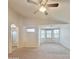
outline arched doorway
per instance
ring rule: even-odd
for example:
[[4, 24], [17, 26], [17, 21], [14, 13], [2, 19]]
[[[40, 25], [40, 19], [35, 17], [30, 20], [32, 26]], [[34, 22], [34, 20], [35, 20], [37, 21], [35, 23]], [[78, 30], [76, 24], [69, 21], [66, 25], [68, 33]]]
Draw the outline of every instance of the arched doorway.
[[19, 47], [19, 29], [15, 24], [11, 24], [11, 35], [12, 47], [12, 51], [13, 51]]

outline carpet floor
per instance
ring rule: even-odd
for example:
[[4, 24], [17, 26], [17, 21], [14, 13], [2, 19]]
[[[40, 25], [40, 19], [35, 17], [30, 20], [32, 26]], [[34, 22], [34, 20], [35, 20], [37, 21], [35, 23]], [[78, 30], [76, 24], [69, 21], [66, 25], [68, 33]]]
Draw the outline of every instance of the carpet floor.
[[68, 53], [70, 53], [68, 49], [67, 49], [61, 45], [56, 43], [52, 43], [51, 45], [51, 43], [49, 44], [45, 43], [47, 44], [42, 44], [40, 47], [36, 48], [23, 48], [17, 49], [13, 52], [10, 54], [9, 55], [9, 59], [70, 59], [70, 54]]

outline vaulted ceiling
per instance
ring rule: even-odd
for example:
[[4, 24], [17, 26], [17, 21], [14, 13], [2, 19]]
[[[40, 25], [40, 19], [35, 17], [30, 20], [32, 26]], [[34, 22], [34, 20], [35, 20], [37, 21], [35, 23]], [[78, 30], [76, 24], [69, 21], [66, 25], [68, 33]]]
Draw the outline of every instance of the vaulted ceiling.
[[[69, 0], [48, 0], [48, 3], [53, 3], [58, 2], [59, 3], [59, 7], [49, 7], [47, 8], [48, 12], [48, 15], [47, 16], [40, 12], [38, 12], [38, 13], [34, 15], [33, 12], [37, 10], [39, 7], [36, 5], [29, 3], [25, 0], [8, 0], [9, 4], [9, 8], [13, 9], [13, 10], [24, 17], [28, 18], [29, 19], [40, 19], [45, 20], [43, 19], [47, 20], [51, 19], [52, 20], [60, 21], [65, 23], [69, 23], [70, 19], [70, 9], [69, 11], [70, 7], [70, 3]], [[34, 0], [34, 1], [38, 3], [38, 0]]]

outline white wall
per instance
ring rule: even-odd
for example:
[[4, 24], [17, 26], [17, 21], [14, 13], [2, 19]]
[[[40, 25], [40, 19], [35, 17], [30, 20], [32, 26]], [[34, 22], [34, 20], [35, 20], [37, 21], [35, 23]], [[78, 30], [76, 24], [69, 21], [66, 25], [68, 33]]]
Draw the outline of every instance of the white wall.
[[70, 27], [68, 23], [67, 25], [65, 25], [61, 26], [60, 33], [60, 43], [66, 47], [66, 48], [70, 49]]
[[[38, 33], [37, 28], [36, 27], [32, 27], [30, 28], [35, 28], [35, 32], [31, 33], [32, 32], [27, 32], [24, 28], [23, 26], [22, 29], [21, 34], [20, 47], [38, 47], [38, 35], [37, 37]], [[29, 28], [27, 24], [26, 28]]]

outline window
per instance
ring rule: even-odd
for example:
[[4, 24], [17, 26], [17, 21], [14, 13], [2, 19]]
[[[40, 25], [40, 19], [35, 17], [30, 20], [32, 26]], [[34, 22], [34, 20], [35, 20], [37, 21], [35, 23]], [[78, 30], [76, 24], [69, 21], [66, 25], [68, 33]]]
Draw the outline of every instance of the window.
[[13, 42], [16, 42], [17, 38], [17, 34], [16, 31], [14, 31], [12, 32], [13, 38]]
[[46, 35], [47, 38], [51, 38], [52, 31], [51, 30], [47, 30], [46, 32], [47, 36]]
[[59, 38], [59, 29], [55, 29], [53, 32], [54, 32], [54, 38]]
[[41, 30], [40, 32], [41, 36], [40, 34], [41, 38], [45, 38], [45, 30]]
[[35, 29], [33, 28], [29, 29], [26, 29], [27, 32], [35, 32]]
[[16, 28], [16, 25], [15, 24], [11, 24], [11, 28]]
[[40, 30], [40, 38], [45, 39], [58, 39], [59, 37], [59, 29], [42, 29], [44, 30]]

